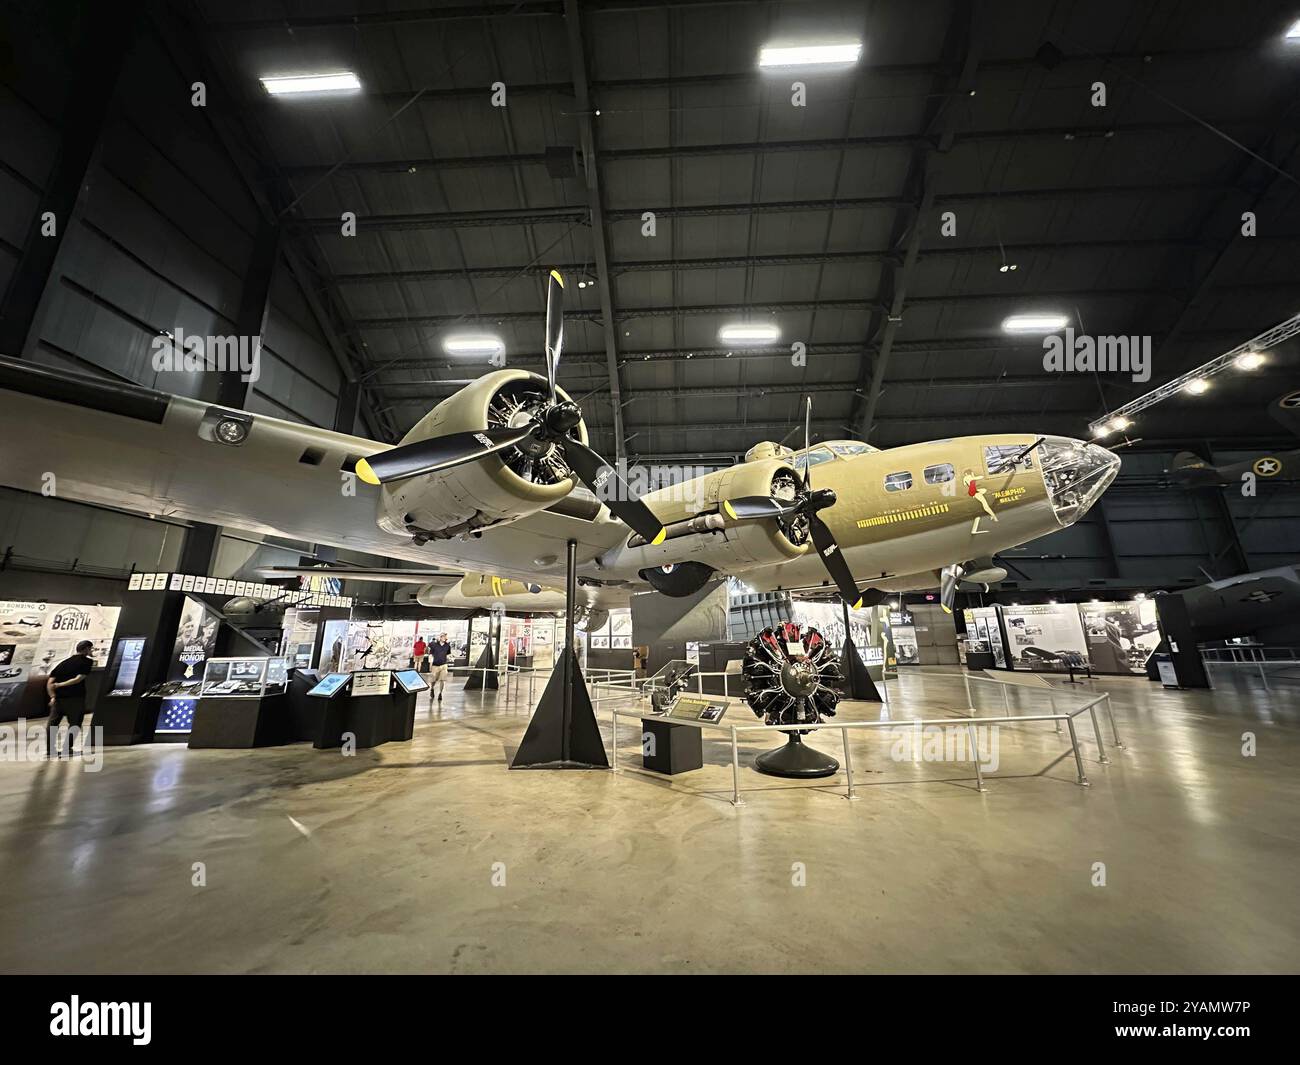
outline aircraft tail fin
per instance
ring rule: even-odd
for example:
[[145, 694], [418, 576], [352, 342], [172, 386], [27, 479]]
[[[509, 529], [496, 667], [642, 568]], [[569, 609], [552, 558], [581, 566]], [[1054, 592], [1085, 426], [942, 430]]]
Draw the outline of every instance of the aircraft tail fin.
[[1270, 412], [1273, 418], [1294, 434], [1300, 435], [1300, 391], [1294, 391], [1281, 395], [1270, 403]]
[[1218, 469], [1197, 454], [1187, 451], [1176, 453], [1168, 472], [1174, 481], [1187, 485], [1209, 485], [1219, 483], [1221, 478]]

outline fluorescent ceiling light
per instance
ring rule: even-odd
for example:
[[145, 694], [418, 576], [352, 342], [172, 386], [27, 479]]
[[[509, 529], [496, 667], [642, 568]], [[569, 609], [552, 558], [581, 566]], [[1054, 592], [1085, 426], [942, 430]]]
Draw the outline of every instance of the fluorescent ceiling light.
[[347, 71], [337, 73], [266, 77], [260, 79], [267, 92], [273, 95], [350, 91], [358, 91], [361, 87], [359, 80], [354, 73]]
[[1265, 361], [1264, 355], [1258, 352], [1249, 351], [1241, 354], [1234, 361], [1234, 365], [1238, 368], [1247, 371], [1252, 371], [1259, 368]]
[[765, 324], [735, 324], [723, 326], [719, 331], [718, 338], [725, 343], [771, 343], [779, 339], [780, 334], [779, 330], [775, 325]]
[[1300, 40], [1300, 20], [1298, 20], [1286, 31], [1285, 38], [1289, 41], [1295, 41]]
[[1031, 314], [1009, 316], [1002, 323], [1003, 332], [1014, 333], [1051, 333], [1063, 328], [1068, 324], [1068, 317], [1061, 315]]
[[499, 337], [485, 334], [453, 334], [444, 338], [443, 349], [448, 355], [495, 355], [504, 351], [504, 343]]
[[1210, 387], [1209, 381], [1203, 378], [1197, 378], [1189, 381], [1183, 386], [1183, 390], [1188, 393], [1194, 395], [1201, 395], [1208, 391]]
[[765, 46], [760, 50], [759, 67], [794, 67], [835, 64], [851, 64], [857, 62], [863, 49], [860, 41], [829, 44], [778, 46]]

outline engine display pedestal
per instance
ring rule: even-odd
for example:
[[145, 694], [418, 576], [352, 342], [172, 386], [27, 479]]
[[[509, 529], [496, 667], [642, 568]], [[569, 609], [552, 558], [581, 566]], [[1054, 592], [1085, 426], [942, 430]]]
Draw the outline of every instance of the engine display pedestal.
[[790, 732], [785, 745], [759, 755], [755, 758], [755, 767], [759, 771], [772, 776], [803, 779], [833, 776], [840, 768], [837, 760], [805, 744], [798, 733]]

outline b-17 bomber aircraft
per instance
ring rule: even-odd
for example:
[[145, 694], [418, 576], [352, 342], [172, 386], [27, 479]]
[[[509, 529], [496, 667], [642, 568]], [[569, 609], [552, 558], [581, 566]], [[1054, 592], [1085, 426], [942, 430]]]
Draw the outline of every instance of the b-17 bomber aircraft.
[[[598, 610], [625, 604], [632, 592], [651, 589], [676, 597], [692, 595], [712, 580], [735, 575], [758, 591], [836, 592], [852, 606], [870, 589], [885, 593], [940, 586], [943, 605], [950, 610], [960, 583], [1001, 580], [992, 556], [1074, 523], [1088, 510], [1118, 473], [1120, 457], [1095, 444], [1061, 437], [1012, 433], [932, 441], [883, 450], [853, 440], [810, 442], [795, 452], [768, 441], [754, 445], [739, 464], [639, 496], [616, 468], [591, 449], [581, 411], [557, 380], [563, 341], [563, 279], [554, 271], [548, 277], [545, 376], [516, 368], [491, 371], [438, 404], [395, 446], [126, 384], [52, 371], [18, 360], [0, 359], [0, 412], [6, 429], [0, 483], [36, 493], [51, 484], [61, 498], [288, 538], [516, 582], [505, 605], [542, 609], [538, 595], [565, 585], [567, 544], [575, 541], [579, 605]], [[354, 577], [380, 578], [381, 571], [351, 571]]]

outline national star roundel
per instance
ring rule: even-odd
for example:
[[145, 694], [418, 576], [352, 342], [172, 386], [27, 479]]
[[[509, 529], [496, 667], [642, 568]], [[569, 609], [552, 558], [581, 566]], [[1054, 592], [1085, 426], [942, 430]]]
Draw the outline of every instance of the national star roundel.
[[1253, 464], [1252, 469], [1255, 474], [1262, 477], [1270, 477], [1275, 476], [1281, 472], [1282, 468], [1282, 464], [1276, 457], [1270, 456], [1265, 456], [1256, 460]]

